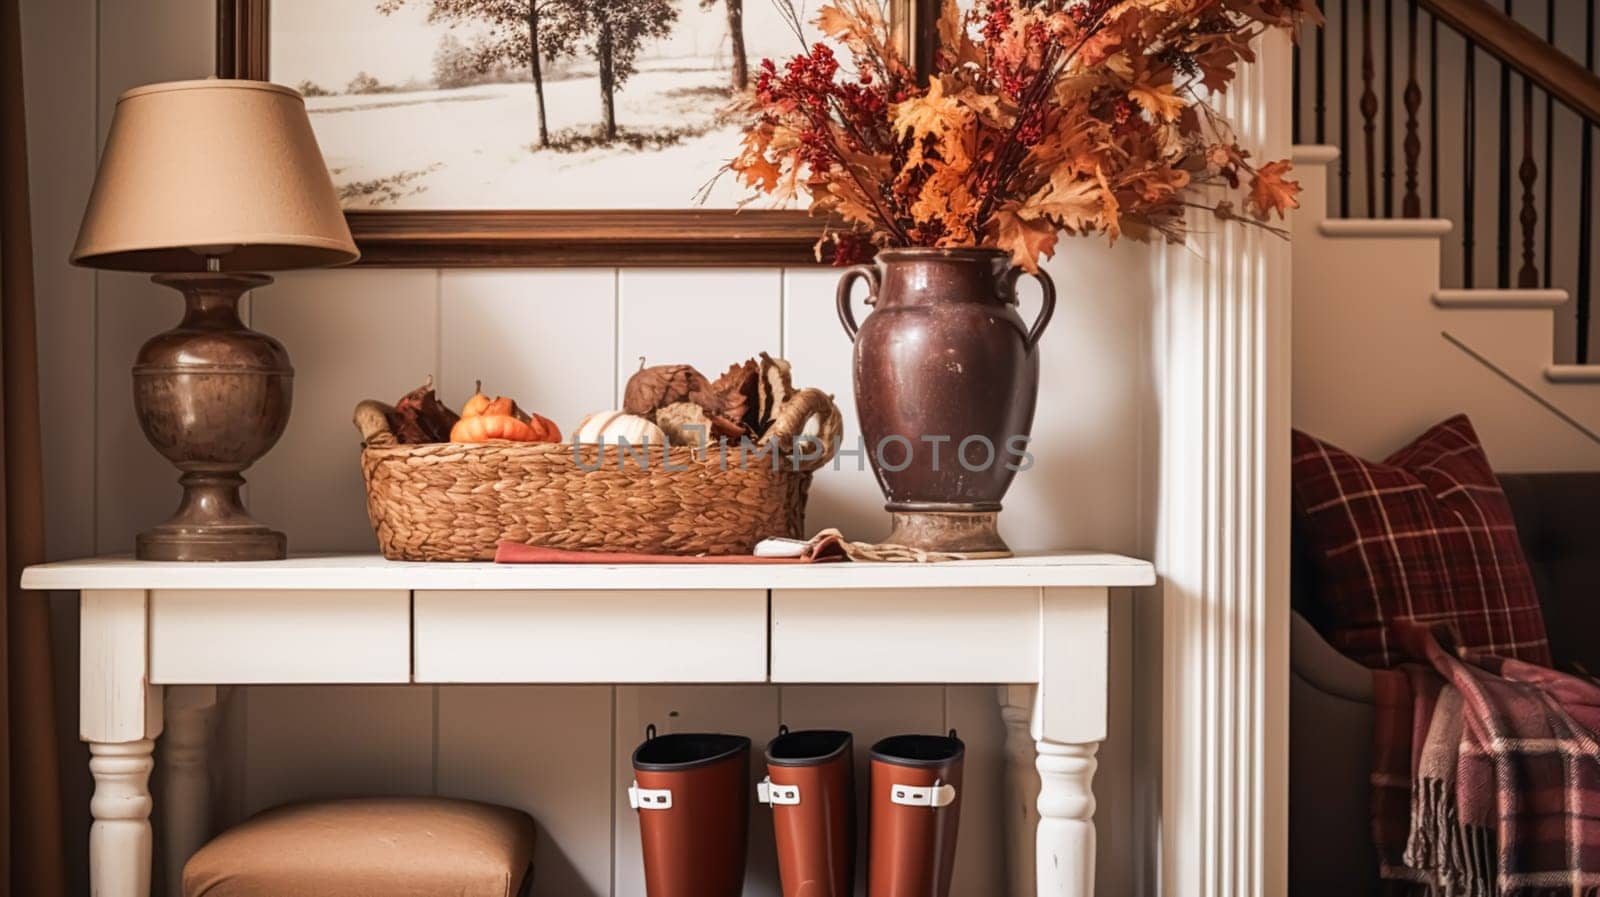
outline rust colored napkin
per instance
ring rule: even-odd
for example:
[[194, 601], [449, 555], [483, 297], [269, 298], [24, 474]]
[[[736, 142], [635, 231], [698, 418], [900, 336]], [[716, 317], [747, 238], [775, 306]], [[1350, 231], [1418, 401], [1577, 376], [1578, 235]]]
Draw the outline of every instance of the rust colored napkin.
[[596, 552], [539, 547], [508, 541], [498, 542], [495, 563], [548, 564], [693, 564], [708, 565], [769, 564], [796, 564], [849, 561], [843, 541], [836, 536], [826, 535], [813, 540], [800, 557], [759, 557], [751, 555], [695, 556], [663, 555], [626, 552]]

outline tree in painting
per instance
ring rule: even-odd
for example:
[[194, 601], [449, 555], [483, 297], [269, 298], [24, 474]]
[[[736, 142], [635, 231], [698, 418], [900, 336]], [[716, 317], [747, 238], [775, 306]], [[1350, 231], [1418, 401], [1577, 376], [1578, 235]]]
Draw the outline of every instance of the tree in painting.
[[541, 58], [554, 58], [571, 53], [571, 40], [578, 32], [565, 21], [577, 10], [575, 0], [379, 0], [377, 8], [387, 15], [412, 2], [427, 2], [429, 22], [452, 24], [477, 22], [488, 28], [472, 46], [465, 48], [466, 59], [477, 72], [485, 73], [501, 63], [529, 67], [536, 94], [539, 147], [550, 146]]
[[[727, 15], [732, 61], [732, 87], [739, 92], [748, 89], [748, 72], [743, 25], [743, 0], [722, 0]], [[700, 5], [703, 10], [708, 10], [714, 7], [718, 0], [700, 0]]]
[[568, 0], [569, 12], [551, 32], [557, 46], [583, 45], [598, 63], [602, 110], [601, 134], [606, 141], [615, 141], [618, 136], [615, 103], [615, 94], [636, 71], [637, 57], [646, 40], [669, 37], [679, 12], [671, 0]]

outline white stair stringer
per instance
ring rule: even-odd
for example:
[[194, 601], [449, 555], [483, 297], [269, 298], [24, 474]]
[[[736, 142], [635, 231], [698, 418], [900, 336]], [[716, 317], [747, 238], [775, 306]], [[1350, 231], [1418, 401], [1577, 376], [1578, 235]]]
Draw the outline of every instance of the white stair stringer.
[[1360, 220], [1327, 218], [1329, 171], [1338, 154], [1327, 147], [1296, 147], [1295, 163], [1302, 186], [1301, 207], [1293, 216], [1293, 425], [1367, 457], [1381, 458], [1438, 421], [1458, 412], [1469, 414], [1496, 468], [1507, 471], [1600, 469], [1600, 376], [1589, 373], [1597, 368], [1552, 364], [1554, 311], [1567, 297], [1558, 290], [1450, 290], [1441, 288], [1439, 240], [1451, 231], [1450, 222], [1437, 220]]

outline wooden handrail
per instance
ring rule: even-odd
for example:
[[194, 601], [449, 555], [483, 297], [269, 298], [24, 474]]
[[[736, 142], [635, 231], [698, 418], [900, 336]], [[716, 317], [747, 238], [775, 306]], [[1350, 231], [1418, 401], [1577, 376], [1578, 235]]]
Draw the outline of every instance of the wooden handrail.
[[1541, 87], [1592, 124], [1600, 124], [1600, 78], [1563, 52], [1554, 49], [1542, 38], [1484, 0], [1418, 0], [1419, 4], [1443, 22], [1516, 71]]

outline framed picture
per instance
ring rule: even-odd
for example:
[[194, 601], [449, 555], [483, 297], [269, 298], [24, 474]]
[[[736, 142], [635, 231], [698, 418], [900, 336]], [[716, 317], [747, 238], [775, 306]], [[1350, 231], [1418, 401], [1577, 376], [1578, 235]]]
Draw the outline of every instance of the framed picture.
[[[825, 224], [802, 210], [762, 209], [760, 201], [739, 209], [745, 191], [720, 169], [739, 146], [739, 126], [726, 111], [763, 58], [786, 59], [817, 38], [802, 0], [567, 0], [219, 0], [217, 66], [219, 76], [276, 81], [301, 91], [365, 264], [390, 266], [675, 265], [814, 265], [813, 248]], [[928, 0], [886, 0], [893, 24], [913, 46], [931, 24]]]

